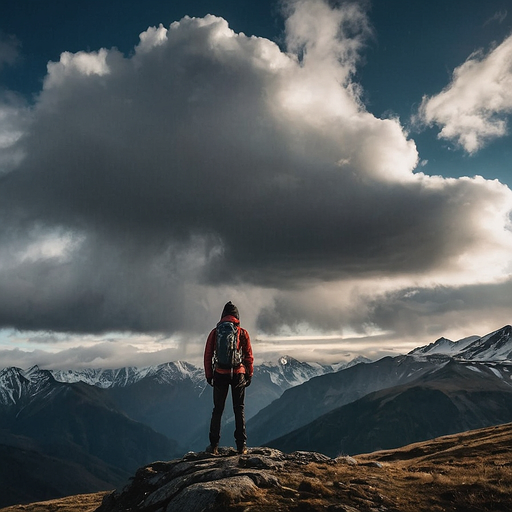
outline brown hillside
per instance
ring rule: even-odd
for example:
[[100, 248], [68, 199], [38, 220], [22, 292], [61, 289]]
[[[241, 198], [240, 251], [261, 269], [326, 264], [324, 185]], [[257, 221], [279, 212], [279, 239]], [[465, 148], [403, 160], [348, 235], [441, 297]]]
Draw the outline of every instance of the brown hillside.
[[103, 498], [109, 492], [99, 492], [97, 493], [76, 495], [58, 499], [23, 505], [16, 505], [0, 509], [3, 512], [92, 512], [98, 508]]
[[[214, 457], [203, 453], [191, 454], [177, 461], [155, 463], [139, 470], [128, 490], [108, 496], [101, 507], [103, 512], [126, 510], [173, 510], [178, 503], [180, 512], [207, 510], [248, 512], [279, 511], [309, 512], [326, 510], [352, 512], [361, 511], [384, 511], [416, 512], [420, 511], [495, 512], [512, 510], [512, 423], [448, 436], [396, 449], [349, 457], [333, 459], [317, 454], [301, 452], [287, 455], [275, 450], [264, 448], [252, 448], [247, 455], [240, 456], [229, 450], [224, 450], [224, 456]], [[36, 504], [4, 508], [0, 512], [89, 512], [101, 503], [103, 493]]]

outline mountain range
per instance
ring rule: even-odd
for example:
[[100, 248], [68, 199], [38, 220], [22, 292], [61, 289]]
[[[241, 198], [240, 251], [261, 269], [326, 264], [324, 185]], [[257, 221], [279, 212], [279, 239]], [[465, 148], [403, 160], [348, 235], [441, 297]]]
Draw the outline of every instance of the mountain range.
[[[378, 361], [356, 360], [347, 365], [328, 365], [301, 362], [285, 355], [276, 362], [256, 366], [252, 385], [247, 389], [246, 410], [249, 444], [275, 447], [284, 451], [313, 450], [332, 456], [392, 448], [446, 434], [512, 421], [512, 327], [506, 326], [483, 337], [475, 336], [454, 342], [445, 338], [401, 356], [384, 358]], [[154, 460], [163, 460], [183, 455], [186, 451], [201, 451], [206, 447], [212, 398], [201, 368], [185, 362], [172, 362], [144, 368], [57, 370], [6, 368], [0, 371], [0, 454], [10, 464], [0, 467], [0, 506], [118, 487], [137, 468]], [[232, 443], [232, 412], [226, 407], [222, 443]], [[20, 473], [14, 479], [13, 466]]]
[[469, 365], [452, 360], [445, 365], [431, 370], [415, 380], [368, 394], [362, 398], [328, 412], [310, 423], [266, 444], [286, 452], [292, 452], [296, 450], [317, 451], [332, 457], [372, 452], [377, 450], [397, 448], [406, 444], [432, 439], [440, 436], [512, 421], [512, 386], [510, 382], [512, 365], [498, 364], [491, 368], [482, 362]]
[[[180, 451], [204, 448], [212, 400], [210, 389], [205, 380], [203, 369], [188, 363], [179, 361], [142, 368], [59, 370], [41, 370], [36, 366], [27, 370], [16, 368], [7, 368], [0, 371], [0, 417], [24, 407], [33, 408], [45, 403], [47, 392], [65, 384], [67, 389], [76, 390], [80, 384], [83, 389], [92, 388], [105, 400], [111, 410], [115, 409], [133, 420], [144, 424], [178, 443]], [[300, 362], [288, 356], [283, 356], [275, 363], [266, 363], [256, 366], [253, 386], [247, 389], [246, 417], [249, 418], [281, 395], [285, 390], [298, 385], [316, 376], [335, 371], [339, 366]], [[227, 409], [225, 415], [225, 423], [232, 421], [232, 412]], [[343, 366], [355, 364], [358, 360]]]
[[483, 337], [474, 337], [455, 342], [443, 338], [430, 345], [418, 348], [406, 355], [357, 366], [337, 373], [313, 379], [299, 387], [287, 391], [277, 400], [257, 414], [248, 425], [254, 429], [257, 442], [286, 451], [301, 450], [319, 451], [332, 456], [342, 453], [352, 454], [399, 447], [405, 444], [430, 439], [434, 437], [512, 421], [512, 360], [512, 328], [508, 325]]
[[[3, 459], [12, 463], [0, 467], [0, 506], [79, 493], [110, 489], [121, 484], [140, 466], [158, 459], [170, 459], [191, 450], [203, 450], [207, 442], [212, 402], [211, 389], [206, 383], [202, 369], [185, 362], [173, 362], [144, 368], [57, 370], [6, 368], [0, 371], [0, 450]], [[305, 363], [284, 355], [275, 363], [266, 363], [256, 366], [253, 385], [247, 389], [247, 418], [281, 395], [284, 390], [302, 383], [315, 376], [334, 371], [340, 366]], [[232, 413], [227, 406], [224, 423], [229, 430]], [[44, 462], [48, 468], [61, 468], [51, 472], [39, 471]], [[14, 478], [13, 467], [24, 476]]]

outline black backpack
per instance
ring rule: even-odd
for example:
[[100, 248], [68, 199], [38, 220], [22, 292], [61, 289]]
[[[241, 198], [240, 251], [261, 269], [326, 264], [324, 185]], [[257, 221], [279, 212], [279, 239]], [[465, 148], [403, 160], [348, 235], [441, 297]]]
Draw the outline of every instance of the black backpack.
[[232, 322], [227, 321], [217, 324], [216, 331], [216, 344], [214, 360], [217, 367], [224, 369], [231, 369], [236, 368], [242, 364], [242, 350], [237, 350], [238, 340], [238, 326]]

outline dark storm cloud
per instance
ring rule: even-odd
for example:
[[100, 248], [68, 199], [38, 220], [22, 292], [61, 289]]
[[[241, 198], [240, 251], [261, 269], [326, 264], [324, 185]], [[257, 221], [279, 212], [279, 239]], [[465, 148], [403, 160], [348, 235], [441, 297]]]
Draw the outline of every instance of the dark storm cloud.
[[[502, 185], [480, 179], [447, 180], [413, 173], [418, 154], [397, 120], [376, 118], [364, 110], [352, 78], [367, 20], [357, 6], [333, 11], [320, 1], [291, 3], [287, 32], [290, 48], [301, 48], [301, 61], [293, 54], [285, 54], [271, 41], [232, 33], [224, 20], [210, 16], [203, 19], [184, 19], [168, 28], [149, 28], [131, 57], [112, 50], [62, 55], [59, 63], [50, 63], [42, 91], [33, 109], [31, 125], [12, 147], [25, 156], [21, 164], [1, 177], [2, 254], [5, 258], [0, 269], [0, 324], [19, 328], [88, 332], [115, 330], [146, 332], [205, 329], [208, 285], [302, 291], [312, 283], [378, 279], [383, 276], [411, 276], [468, 271], [463, 258], [486, 243], [499, 255], [510, 247], [510, 233], [503, 232], [512, 201], [510, 191]], [[276, 316], [259, 322], [268, 326], [310, 320], [303, 307], [296, 319]], [[348, 27], [351, 37], [340, 35], [340, 27]], [[326, 320], [326, 325], [338, 326], [339, 320]]]
[[312, 289], [309, 294], [282, 293], [267, 307], [262, 309], [258, 319], [258, 328], [261, 332], [272, 333], [278, 332], [283, 325], [300, 332], [301, 323], [325, 332], [338, 332], [345, 331], [366, 334], [376, 330], [392, 334], [396, 341], [409, 338], [418, 340], [414, 347], [421, 345], [423, 339], [433, 341], [442, 336], [450, 336], [451, 332], [458, 333], [463, 332], [465, 336], [477, 334], [483, 335], [512, 322], [509, 299], [512, 295], [512, 279], [508, 278], [498, 283], [476, 284], [461, 286], [402, 287], [391, 291], [381, 291], [377, 285], [372, 289], [353, 288], [347, 300], [336, 303], [332, 296]]
[[436, 287], [404, 290], [386, 294], [368, 303], [369, 320], [400, 335], [415, 332], [419, 336], [426, 334], [431, 335], [432, 339], [447, 335], [448, 328], [453, 331], [461, 330], [471, 334], [483, 335], [512, 322], [509, 299], [512, 295], [512, 278], [499, 283], [471, 285], [457, 287], [440, 286]]

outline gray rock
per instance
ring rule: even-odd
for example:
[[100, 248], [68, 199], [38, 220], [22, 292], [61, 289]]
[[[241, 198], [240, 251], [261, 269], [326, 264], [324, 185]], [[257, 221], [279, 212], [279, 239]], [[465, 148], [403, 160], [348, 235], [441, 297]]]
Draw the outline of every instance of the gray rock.
[[249, 471], [244, 471], [240, 472], [240, 476], [247, 476], [252, 479], [255, 484], [260, 488], [280, 487], [281, 485], [277, 477], [268, 471], [251, 470]]
[[196, 483], [188, 487], [169, 503], [164, 512], [203, 512], [217, 506], [233, 504], [238, 502], [257, 491], [257, 487], [249, 477], [245, 476], [237, 476], [211, 482]]
[[331, 458], [323, 454], [315, 452], [303, 451], [296, 451], [291, 453], [289, 457], [291, 457], [298, 461], [301, 461], [305, 463], [315, 462], [319, 463], [324, 462], [329, 462], [333, 460]]
[[370, 467], [383, 468], [383, 466], [380, 462], [376, 461], [371, 461], [361, 464], [364, 466]]
[[283, 467], [285, 463], [282, 461], [276, 460], [269, 457], [258, 455], [252, 455], [240, 457], [239, 466], [247, 468], [266, 469], [270, 469], [274, 470]]
[[335, 459], [336, 463], [342, 463], [354, 466], [359, 464], [358, 463], [357, 460], [350, 456], [340, 456]]

